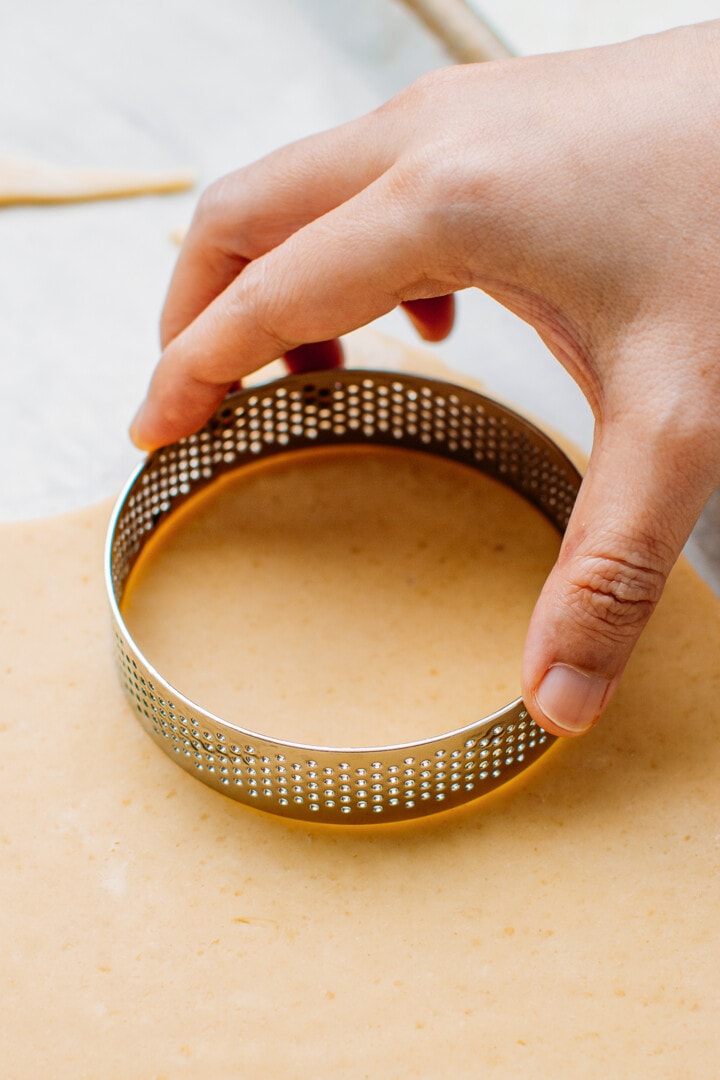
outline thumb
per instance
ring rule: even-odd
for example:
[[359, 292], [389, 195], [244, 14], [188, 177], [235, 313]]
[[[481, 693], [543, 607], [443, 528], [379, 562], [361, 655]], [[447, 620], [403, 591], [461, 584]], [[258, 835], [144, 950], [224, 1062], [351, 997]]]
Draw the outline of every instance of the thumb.
[[659, 600], [668, 575], [713, 487], [699, 452], [695, 454], [668, 431], [644, 432], [641, 424], [626, 422], [600, 430], [596, 438], [589, 466], [555, 566], [544, 587], [532, 617], [524, 652], [522, 682], [524, 700], [533, 718], [553, 735], [578, 735], [595, 725], [615, 690], [631, 652]]

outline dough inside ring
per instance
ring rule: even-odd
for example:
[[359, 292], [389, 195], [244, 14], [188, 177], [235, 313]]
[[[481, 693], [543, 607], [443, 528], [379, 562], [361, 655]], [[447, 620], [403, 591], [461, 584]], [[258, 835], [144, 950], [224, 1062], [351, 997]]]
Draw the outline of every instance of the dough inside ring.
[[540, 512], [504, 486], [473, 469], [426, 454], [398, 449], [352, 447], [311, 450], [258, 464], [220, 481], [189, 503], [151, 542], [131, 577], [123, 609], [128, 628], [148, 660], [183, 694], [224, 718], [284, 739], [329, 745], [378, 745], [427, 737], [470, 722], [505, 705], [519, 695], [519, 669], [524, 636], [535, 599], [557, 555], [560, 536]]

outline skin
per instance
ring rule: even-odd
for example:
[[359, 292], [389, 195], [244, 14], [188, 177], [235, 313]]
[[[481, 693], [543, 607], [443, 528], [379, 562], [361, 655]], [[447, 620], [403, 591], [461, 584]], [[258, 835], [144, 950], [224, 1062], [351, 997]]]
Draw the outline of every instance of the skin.
[[452, 329], [454, 291], [480, 287], [533, 326], [584, 391], [597, 421], [590, 463], [560, 554], [532, 616], [524, 656], [521, 690], [532, 716], [553, 734], [577, 734], [594, 725], [612, 695], [635, 643], [660, 597], [667, 576], [720, 475], [720, 211], [720, 89], [720, 21], [610, 47], [434, 71], [376, 111], [349, 124], [289, 146], [214, 183], [202, 198], [173, 275], [162, 319], [162, 355], [131, 434], [138, 445], [149, 450], [200, 428], [234, 381], [283, 354], [295, 369], [340, 363], [339, 336], [402, 304], [424, 338], [438, 341]]

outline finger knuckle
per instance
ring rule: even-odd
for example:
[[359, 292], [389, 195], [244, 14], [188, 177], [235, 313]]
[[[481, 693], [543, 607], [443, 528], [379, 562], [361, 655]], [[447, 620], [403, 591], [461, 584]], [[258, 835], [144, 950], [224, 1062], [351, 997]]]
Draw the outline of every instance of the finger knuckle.
[[665, 580], [664, 569], [656, 558], [639, 553], [626, 557], [605, 553], [592, 555], [584, 555], [574, 560], [571, 569], [568, 595], [571, 611], [584, 627], [593, 627], [605, 637], [621, 642], [635, 636], [648, 620], [660, 598]]
[[405, 124], [407, 111], [421, 111], [426, 117], [430, 109], [434, 108], [440, 88], [447, 81], [442, 72], [449, 69], [437, 68], [423, 74], [410, 83], [383, 105], [381, 109], [390, 114], [396, 113]]
[[230, 177], [225, 176], [216, 180], [205, 189], [200, 197], [195, 214], [195, 220], [205, 226], [211, 226], [216, 222], [222, 219], [231, 200], [230, 188], [231, 184]]
[[245, 170], [238, 170], [213, 182], [201, 195], [194, 215], [193, 228], [203, 236], [205, 245], [226, 256], [239, 259], [253, 259], [264, 253], [268, 245], [264, 234], [268, 224], [254, 213], [253, 200], [248, 197], [239, 199], [239, 194], [243, 189]]
[[237, 319], [245, 321], [251, 318], [255, 333], [272, 349], [275, 357], [280, 357], [306, 340], [313, 340], [311, 331], [304, 333], [302, 327], [292, 332], [288, 326], [288, 313], [302, 308], [302, 296], [294, 296], [290, 285], [281, 274], [269, 272], [264, 258], [251, 263], [241, 277], [240, 286], [234, 299]]

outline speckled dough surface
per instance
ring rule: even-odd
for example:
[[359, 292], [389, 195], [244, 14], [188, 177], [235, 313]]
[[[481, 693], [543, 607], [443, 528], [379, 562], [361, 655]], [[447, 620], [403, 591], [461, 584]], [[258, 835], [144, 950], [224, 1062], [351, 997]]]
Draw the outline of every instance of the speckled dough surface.
[[[717, 1018], [720, 960], [717, 926], [720, 850], [719, 719], [720, 606], [685, 563], [678, 566], [604, 723], [582, 740], [558, 743], [529, 773], [467, 808], [414, 824], [348, 829], [291, 824], [236, 804], [189, 777], [151, 743], [135, 721], [115, 673], [101, 572], [101, 546], [110, 507], [102, 505], [64, 518], [0, 528], [0, 644], [3, 711], [0, 720], [0, 909], [2, 1074], [15, 1080], [298, 1077], [387, 1078], [563, 1078], [624, 1076], [693, 1080], [716, 1077], [720, 1045]], [[492, 646], [493, 620], [478, 619], [471, 630], [478, 653]], [[337, 587], [323, 597], [343, 619], [343, 592]], [[236, 583], [230, 580], [216, 602], [227, 604]], [[513, 529], [497, 519], [498, 543]]]
[[351, 746], [380, 745], [429, 738], [492, 713], [517, 697], [522, 643], [533, 602], [557, 554], [560, 536], [541, 514], [509, 489], [471, 468], [417, 452], [357, 447], [293, 453], [240, 471], [193, 500], [160, 531], [132, 575], [123, 608], [126, 625], [146, 658], [181, 693], [223, 718], [280, 738], [312, 744]]

